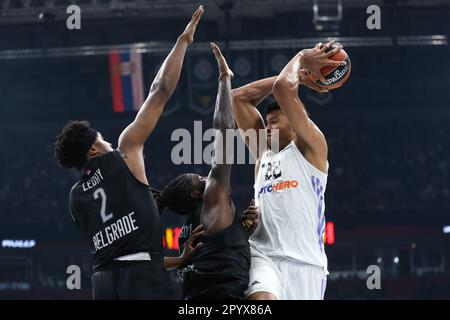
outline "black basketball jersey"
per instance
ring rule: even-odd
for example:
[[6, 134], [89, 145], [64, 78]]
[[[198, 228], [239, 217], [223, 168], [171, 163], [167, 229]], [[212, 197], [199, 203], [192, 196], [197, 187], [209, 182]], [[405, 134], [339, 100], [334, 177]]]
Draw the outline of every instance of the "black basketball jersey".
[[180, 254], [183, 254], [182, 253], [184, 246], [185, 241], [191, 236], [192, 232], [200, 223], [200, 215], [202, 206], [198, 205], [191, 214], [188, 215], [185, 222], [182, 227], [182, 229], [179, 235], [178, 240]]
[[94, 270], [98, 270], [114, 261], [114, 259], [122, 256], [140, 252], [147, 252], [155, 254], [162, 254], [162, 226], [156, 204], [151, 192], [150, 187], [142, 183], [135, 178], [124, 161], [119, 151], [115, 150], [93, 159], [88, 163], [85, 172], [80, 179], [72, 188], [69, 198], [71, 214], [75, 222], [80, 228], [90, 244], [94, 259]]
[[[244, 293], [248, 285], [250, 264], [250, 252], [247, 232], [243, 226], [239, 215], [236, 213], [233, 223], [229, 226], [210, 236], [200, 236], [197, 241], [205, 243], [193, 258], [192, 263], [181, 270], [183, 281], [182, 287], [184, 299], [214, 299], [220, 298], [225, 299], [229, 298], [240, 299], [244, 299]], [[184, 243], [194, 230], [200, 223], [201, 205], [188, 216], [179, 237], [179, 244], [180, 250], [183, 250]]]

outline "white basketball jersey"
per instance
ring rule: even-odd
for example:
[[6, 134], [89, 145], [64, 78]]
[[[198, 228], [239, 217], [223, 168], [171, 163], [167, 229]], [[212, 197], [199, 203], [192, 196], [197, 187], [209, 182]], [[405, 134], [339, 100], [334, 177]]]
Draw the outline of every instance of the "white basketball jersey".
[[316, 168], [305, 159], [297, 147], [293, 140], [288, 146], [276, 154], [269, 150], [263, 153], [255, 183], [255, 203], [260, 209], [260, 221], [257, 228], [250, 238], [250, 246], [270, 257], [286, 258], [309, 264], [323, 267], [327, 272], [327, 259], [324, 249], [325, 217], [324, 213], [325, 207], [324, 196], [327, 180], [327, 175]]

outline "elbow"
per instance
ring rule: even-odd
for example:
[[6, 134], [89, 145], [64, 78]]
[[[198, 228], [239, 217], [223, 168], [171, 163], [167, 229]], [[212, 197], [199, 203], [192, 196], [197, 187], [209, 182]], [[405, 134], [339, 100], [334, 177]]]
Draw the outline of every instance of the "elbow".
[[238, 112], [240, 103], [241, 100], [237, 97], [232, 96], [232, 106], [233, 112]]
[[159, 96], [165, 100], [168, 100], [172, 94], [173, 92], [170, 91], [167, 84], [164, 80], [158, 80], [153, 82], [150, 89], [150, 93], [153, 95], [155, 95]]
[[286, 89], [287, 89], [289, 85], [288, 81], [284, 78], [282, 78], [278, 77], [276, 81], [274, 83], [272, 89], [272, 93], [275, 98], [277, 98], [284, 95], [286, 93]]
[[239, 102], [248, 102], [252, 101], [254, 93], [254, 90], [248, 88], [242, 87], [240, 88], [232, 89], [231, 92], [232, 99], [234, 103]]
[[232, 91], [231, 89], [231, 96], [233, 101], [233, 105], [236, 105], [236, 103], [241, 101], [244, 100], [244, 94], [241, 90], [237, 89], [233, 89]]

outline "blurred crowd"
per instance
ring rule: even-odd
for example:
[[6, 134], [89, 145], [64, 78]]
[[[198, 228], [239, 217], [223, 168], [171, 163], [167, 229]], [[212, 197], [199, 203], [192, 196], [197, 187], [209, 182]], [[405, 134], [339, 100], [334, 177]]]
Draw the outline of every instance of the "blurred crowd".
[[450, 208], [449, 160], [450, 152], [448, 145], [450, 138], [449, 123], [448, 119], [438, 119], [425, 121], [421, 119], [394, 119], [389, 120], [379, 119], [362, 119], [358, 121], [349, 121], [338, 131], [336, 136], [329, 135], [329, 155], [331, 170], [329, 178], [327, 198], [327, 206], [342, 213], [357, 214], [362, 211], [380, 211], [417, 209]]
[[[393, 210], [427, 210], [450, 208], [450, 199], [449, 168], [450, 150], [447, 145], [450, 140], [449, 119], [437, 119], [425, 121], [415, 118], [372, 119], [354, 117], [338, 124], [326, 118], [318, 122], [328, 139], [330, 169], [326, 197], [327, 212], [339, 213], [339, 216], [354, 215], [368, 211], [388, 213]], [[68, 216], [68, 192], [78, 176], [78, 172], [59, 169], [53, 157], [52, 150], [53, 134], [40, 135], [24, 128], [19, 138], [13, 139], [6, 135], [0, 137], [3, 152], [0, 169], [0, 224], [45, 222], [57, 223]], [[207, 175], [208, 165], [184, 165], [176, 166], [168, 163], [171, 150], [171, 144], [157, 142], [158, 153], [153, 152], [154, 144], [146, 148], [145, 153], [150, 163], [147, 168], [153, 187], [161, 188], [171, 179], [181, 172], [196, 172]], [[238, 208], [244, 209], [253, 196], [253, 169], [251, 165], [237, 166], [233, 167], [232, 193]]]
[[[341, 117], [346, 120], [337, 124], [332, 116], [315, 119], [328, 138], [330, 169], [326, 197], [326, 211], [334, 214], [335, 222], [346, 217], [364, 216], [369, 211], [392, 219], [392, 213], [400, 210], [431, 214], [450, 208], [449, 179], [449, 151], [446, 144], [450, 139], [448, 130], [450, 119], [429, 117], [425, 120], [412, 116], [403, 118], [396, 116], [378, 119], [366, 116], [362, 117], [355, 116]], [[48, 225], [50, 234], [56, 225], [61, 233], [69, 226], [74, 228], [68, 210], [68, 191], [79, 175], [76, 171], [63, 170], [58, 167], [53, 157], [52, 144], [55, 133], [54, 129], [35, 134], [32, 128], [23, 127], [12, 140], [13, 131], [0, 135], [3, 154], [0, 165], [0, 227], [20, 230], [23, 226]], [[330, 278], [326, 298], [332, 299], [450, 298], [450, 282], [447, 278], [437, 282], [419, 281], [412, 290], [404, 290], [415, 281], [406, 281], [400, 285], [401, 293], [395, 292], [396, 284], [388, 284], [380, 290], [368, 290], [365, 286], [365, 281], [356, 279]], [[171, 133], [160, 126], [151, 144], [145, 147], [148, 173], [153, 187], [162, 188], [170, 179], [183, 172], [195, 172], [207, 175], [208, 165], [187, 165], [175, 166], [169, 162], [172, 144], [160, 142]], [[54, 291], [56, 298], [64, 286], [60, 271], [62, 267], [56, 259], [48, 259], [47, 264], [37, 268], [31, 280], [33, 290], [45, 290], [47, 295]], [[232, 193], [237, 209], [244, 209], [252, 197], [253, 165], [233, 166]], [[343, 255], [335, 254], [330, 250], [330, 271], [353, 270], [351, 258], [345, 259], [350, 253]], [[373, 251], [367, 253], [367, 260], [361, 252], [356, 253], [356, 264], [365, 266], [376, 262], [377, 257]], [[0, 279], [0, 290], [2, 281], [20, 279], [23, 271], [8, 269]], [[82, 267], [89, 275], [90, 261], [87, 250]], [[175, 288], [180, 285], [175, 271], [170, 274]], [[108, 138], [114, 137], [116, 132], [104, 132]], [[80, 298], [89, 298], [89, 292], [85, 291]], [[401, 276], [401, 272], [393, 272], [393, 276]], [[89, 278], [84, 281], [89, 288]], [[26, 291], [17, 292], [26, 296]], [[436, 275], [444, 274], [441, 269]], [[41, 264], [33, 261], [35, 267]], [[23, 284], [13, 284], [22, 288]], [[16, 278], [14, 272], [20, 273]]]

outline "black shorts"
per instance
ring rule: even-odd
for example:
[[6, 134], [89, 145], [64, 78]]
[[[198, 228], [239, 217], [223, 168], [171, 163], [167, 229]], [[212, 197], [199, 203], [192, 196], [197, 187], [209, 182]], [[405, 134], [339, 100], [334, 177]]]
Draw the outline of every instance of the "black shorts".
[[187, 300], [245, 300], [245, 290], [247, 287], [247, 283], [243, 283], [239, 281], [234, 281], [224, 285], [218, 285], [204, 284], [205, 287], [209, 288], [201, 291], [195, 295], [184, 298]]
[[[215, 277], [214, 281], [204, 282], [202, 283], [198, 282], [198, 290], [191, 290], [195, 292], [190, 292], [191, 295], [186, 295], [184, 298], [187, 300], [245, 300], [245, 290], [247, 289], [248, 283], [243, 281], [233, 279], [233, 280], [225, 284], [222, 282], [227, 280], [219, 277], [219, 278]], [[194, 277], [198, 277], [195, 274]]]
[[174, 299], [174, 295], [170, 280], [162, 262], [158, 261], [121, 261], [115, 262], [109, 268], [93, 272], [92, 278], [93, 300], [125, 300], [129, 299], [138, 300], [169, 300]]

